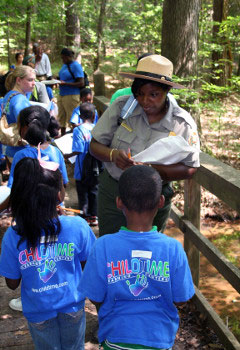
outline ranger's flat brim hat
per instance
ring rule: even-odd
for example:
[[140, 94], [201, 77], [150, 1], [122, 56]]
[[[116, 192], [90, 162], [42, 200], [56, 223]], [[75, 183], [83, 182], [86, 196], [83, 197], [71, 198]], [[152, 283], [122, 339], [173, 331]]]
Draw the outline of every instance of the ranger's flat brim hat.
[[135, 73], [120, 72], [119, 74], [127, 78], [132, 79], [139, 78], [158, 82], [167, 85], [171, 86], [172, 88], [181, 89], [186, 89], [183, 85], [176, 83], [172, 81], [173, 65], [171, 61], [164, 57], [160, 55], [151, 55], [141, 59], [138, 63], [137, 68]]

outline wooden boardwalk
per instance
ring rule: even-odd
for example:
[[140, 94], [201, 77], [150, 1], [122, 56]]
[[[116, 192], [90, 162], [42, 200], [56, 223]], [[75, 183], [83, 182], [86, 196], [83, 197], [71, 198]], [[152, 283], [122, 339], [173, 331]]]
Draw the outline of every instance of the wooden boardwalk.
[[[29, 332], [26, 319], [21, 312], [11, 310], [8, 306], [10, 299], [20, 297], [20, 287], [15, 291], [10, 290], [5, 283], [5, 279], [0, 276], [0, 350], [34, 350], [34, 346]], [[219, 342], [213, 331], [207, 328], [206, 325], [201, 325], [197, 318], [193, 316], [189, 317], [192, 312], [190, 303], [184, 311], [173, 350], [192, 350], [190, 349], [205, 350], [214, 348], [217, 349], [224, 349]], [[85, 312], [86, 310], [87, 325], [85, 343], [85, 350], [98, 350], [98, 345], [96, 335], [98, 326], [96, 308], [88, 301], [86, 301]], [[65, 200], [65, 206], [68, 207], [76, 208], [77, 199], [74, 182], [70, 174], [68, 174], [70, 179], [70, 184], [67, 188]], [[177, 228], [168, 227], [165, 233], [182, 241], [182, 236], [180, 232]], [[8, 218], [0, 221], [0, 243], [1, 245], [2, 236], [10, 222]], [[96, 236], [98, 236], [98, 229], [94, 229]], [[72, 171], [68, 168], [68, 173]]]
[[[5, 281], [3, 277], [0, 277], [0, 300], [1, 304], [0, 319], [0, 350], [34, 350], [34, 346], [28, 329], [27, 322], [22, 312], [14, 311], [9, 308], [8, 304], [11, 299], [19, 296], [20, 290], [12, 291], [6, 287]], [[86, 341], [85, 348], [87, 350], [98, 350], [98, 344], [96, 340], [95, 334], [98, 326], [97, 319], [97, 315], [94, 307], [88, 300], [85, 307], [87, 319]]]

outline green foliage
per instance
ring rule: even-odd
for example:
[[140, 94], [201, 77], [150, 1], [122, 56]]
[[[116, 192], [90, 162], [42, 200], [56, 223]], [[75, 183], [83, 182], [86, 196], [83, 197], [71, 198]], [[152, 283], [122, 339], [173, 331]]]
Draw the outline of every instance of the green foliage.
[[234, 244], [235, 243], [237, 247], [239, 245], [240, 237], [240, 231], [236, 231], [231, 234], [222, 234], [216, 237], [213, 241], [214, 245], [216, 245], [221, 252], [227, 257], [229, 261], [237, 267], [240, 268], [240, 262], [238, 256], [233, 254], [233, 251], [232, 253], [231, 248]]
[[[119, 79], [118, 73], [122, 70], [135, 71], [137, 57], [144, 52], [160, 53], [163, 0], [131, 0], [107, 0], [106, 11], [104, 18], [102, 53], [100, 68], [105, 72]], [[0, 47], [1, 51], [0, 64], [7, 64], [7, 21], [9, 25], [10, 49], [10, 61], [14, 62], [14, 54], [18, 51], [24, 51], [25, 39], [26, 10], [29, 3], [32, 7], [31, 16], [31, 42], [42, 42], [53, 64], [53, 72], [58, 71], [59, 61], [59, 51], [65, 44], [65, 34], [66, 8], [70, 0], [29, 0], [25, 1], [1, 0], [0, 7]], [[213, 50], [221, 53], [224, 49], [222, 42], [212, 42], [212, 31], [214, 23], [212, 19], [212, 0], [203, 0], [199, 20], [198, 77], [190, 77], [179, 82], [186, 85], [194, 85], [194, 89], [173, 92], [182, 107], [192, 110], [196, 109], [195, 101], [199, 99], [213, 99], [220, 96], [225, 96], [233, 92], [240, 92], [240, 78], [235, 74], [238, 67], [238, 56], [240, 48], [240, 34], [239, 25], [240, 21], [239, 6], [233, 1], [230, 6], [231, 12], [229, 17], [220, 24], [219, 35], [221, 39], [226, 38], [226, 42], [231, 46], [235, 61], [232, 78], [228, 82], [229, 86], [220, 87], [212, 83], [212, 79], [217, 79], [226, 61], [214, 62], [214, 76], [212, 72], [213, 63], [211, 58]], [[82, 0], [76, 2], [80, 21], [81, 46], [83, 54], [83, 64], [90, 75], [93, 69], [93, 61], [97, 51], [97, 29], [100, 10], [101, 0]], [[194, 82], [198, 82], [198, 87]]]

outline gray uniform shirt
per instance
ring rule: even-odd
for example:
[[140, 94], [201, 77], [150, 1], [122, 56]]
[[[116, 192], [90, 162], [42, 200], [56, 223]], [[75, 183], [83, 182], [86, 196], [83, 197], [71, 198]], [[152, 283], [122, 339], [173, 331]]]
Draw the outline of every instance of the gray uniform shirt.
[[[130, 147], [132, 157], [147, 148], [158, 140], [169, 136], [170, 135], [180, 135], [192, 146], [199, 148], [199, 139], [196, 125], [190, 114], [183, 109], [179, 107], [176, 101], [172, 95], [168, 93], [169, 103], [169, 107], [167, 112], [163, 119], [156, 123], [149, 124], [147, 116], [139, 103], [130, 116], [119, 125], [118, 124], [118, 120], [120, 116], [121, 110], [130, 96], [119, 97], [103, 114], [92, 131], [93, 138], [100, 143], [112, 148], [125, 150], [127, 152]], [[118, 180], [122, 172], [123, 171], [112, 162], [105, 162], [104, 164], [108, 172], [114, 179]], [[181, 162], [190, 167], [200, 167], [198, 151], [195, 155], [191, 154]]]

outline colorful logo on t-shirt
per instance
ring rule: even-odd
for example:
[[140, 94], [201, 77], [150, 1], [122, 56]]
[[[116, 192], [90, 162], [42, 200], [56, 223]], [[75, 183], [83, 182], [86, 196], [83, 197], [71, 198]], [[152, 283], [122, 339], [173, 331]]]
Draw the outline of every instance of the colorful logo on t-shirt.
[[130, 284], [129, 280], [128, 282], [127, 280], [126, 282], [129, 287], [130, 292], [135, 296], [138, 296], [143, 290], [144, 289], [148, 287], [147, 277], [144, 275], [137, 275], [136, 279], [134, 284]]
[[54, 261], [53, 260], [47, 261], [49, 260], [46, 260], [42, 271], [40, 268], [37, 268], [38, 273], [39, 271], [39, 276], [41, 280], [45, 283], [52, 277], [57, 270], [57, 268], [55, 268], [56, 265]]
[[62, 243], [58, 242], [56, 237], [56, 242], [45, 245], [45, 243], [42, 239], [40, 246], [35, 249], [31, 248], [20, 251], [19, 256], [19, 261], [21, 270], [27, 269], [32, 267], [36, 267], [37, 272], [39, 273], [39, 277], [42, 282], [47, 283], [53, 276], [57, 270], [57, 262], [62, 261], [71, 262], [74, 258], [74, 243]]
[[111, 261], [107, 263], [108, 273], [107, 277], [108, 279], [108, 284], [116, 283], [125, 280], [127, 284], [132, 295], [136, 296], [135, 297], [140, 295], [144, 289], [148, 288], [148, 279], [150, 279], [159, 282], [169, 282], [170, 278], [169, 261], [160, 260], [156, 260], [152, 259], [152, 252], [144, 251], [132, 251], [132, 257], [129, 259], [124, 259], [115, 261]]

